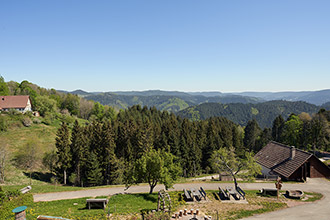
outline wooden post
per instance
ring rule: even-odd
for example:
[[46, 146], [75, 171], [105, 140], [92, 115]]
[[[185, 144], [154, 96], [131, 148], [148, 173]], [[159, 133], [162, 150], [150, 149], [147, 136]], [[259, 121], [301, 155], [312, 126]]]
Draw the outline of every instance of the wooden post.
[[277, 201], [279, 198], [279, 192], [282, 187], [282, 182], [280, 177], [278, 177], [276, 181], [275, 185], [277, 189]]

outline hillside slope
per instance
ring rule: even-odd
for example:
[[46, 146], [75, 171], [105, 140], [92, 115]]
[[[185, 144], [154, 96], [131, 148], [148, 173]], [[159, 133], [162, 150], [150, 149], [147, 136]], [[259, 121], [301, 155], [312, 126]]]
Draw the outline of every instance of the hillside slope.
[[194, 120], [203, 120], [212, 117], [221, 116], [225, 117], [234, 122], [244, 126], [246, 125], [248, 121], [254, 118], [256, 119], [261, 127], [271, 127], [274, 119], [279, 115], [282, 115], [285, 119], [292, 113], [298, 114], [302, 112], [306, 112], [310, 114], [315, 113], [319, 110], [320, 107], [310, 104], [303, 102], [275, 101], [270, 101], [262, 103], [254, 104], [246, 104], [236, 103], [230, 104], [210, 103], [206, 103], [196, 106], [190, 107], [181, 111], [177, 113], [177, 115]]
[[200, 95], [191, 95], [186, 93], [178, 92], [152, 91], [146, 91], [144, 92], [128, 92], [108, 93], [94, 94], [85, 96], [86, 99], [95, 101], [99, 102], [104, 105], [108, 105], [114, 107], [118, 109], [125, 109], [131, 106], [136, 105], [146, 106], [151, 107], [155, 106], [158, 110], [166, 110], [172, 112], [177, 112], [191, 106], [197, 105], [203, 103], [213, 102], [226, 103], [256, 103], [261, 101], [260, 99], [252, 97], [248, 97], [236, 95], [217, 96], [209, 97], [204, 96]]

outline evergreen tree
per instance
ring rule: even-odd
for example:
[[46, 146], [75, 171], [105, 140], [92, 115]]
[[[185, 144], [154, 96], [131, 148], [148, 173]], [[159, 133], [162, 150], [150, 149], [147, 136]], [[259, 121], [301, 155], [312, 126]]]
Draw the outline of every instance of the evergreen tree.
[[244, 140], [243, 138], [245, 148], [250, 152], [255, 151], [256, 151], [256, 143], [258, 139], [261, 132], [261, 129], [255, 119], [249, 121], [247, 125], [244, 130], [245, 131]]
[[272, 139], [275, 141], [279, 142], [282, 140], [280, 140], [282, 133], [283, 127], [285, 122], [282, 116], [280, 114], [278, 117], [277, 116], [273, 122], [272, 131]]
[[254, 152], [258, 152], [260, 150], [267, 144], [272, 140], [272, 130], [269, 128], [265, 128], [260, 135], [260, 136], [256, 142], [256, 147], [254, 148]]
[[111, 177], [111, 173], [115, 171], [115, 168], [114, 168], [116, 161], [115, 149], [116, 147], [114, 139], [114, 131], [112, 128], [110, 121], [107, 121], [103, 123], [102, 132], [102, 138], [101, 145], [99, 148], [99, 158], [101, 159], [101, 163], [100, 165], [102, 169], [103, 175], [105, 182], [105, 184], [110, 184], [114, 181]]
[[72, 130], [71, 141], [71, 146], [70, 144], [71, 149], [72, 159], [72, 165], [73, 171], [76, 177], [74, 184], [81, 185], [82, 185], [82, 175], [83, 177], [82, 171], [86, 161], [85, 154], [88, 149], [85, 136], [83, 132], [83, 128], [81, 128], [77, 120], [74, 123]]
[[87, 183], [90, 187], [91, 186], [101, 185], [103, 182], [102, 168], [100, 166], [99, 161], [97, 155], [94, 151], [91, 151], [88, 156], [87, 164], [86, 169], [86, 177]]
[[315, 115], [311, 121], [311, 131], [310, 136], [311, 134], [311, 140], [314, 152], [317, 148], [320, 150], [327, 150], [327, 147], [325, 146], [329, 145], [329, 132], [326, 131], [329, 129], [329, 124], [326, 119], [322, 113], [317, 113], [319, 114]]
[[68, 183], [67, 182], [67, 172], [71, 165], [72, 156], [70, 150], [70, 133], [68, 128], [66, 124], [64, 123], [63, 122], [61, 128], [58, 129], [56, 139], [56, 146], [57, 150], [59, 167], [63, 172], [63, 176], [64, 184]]

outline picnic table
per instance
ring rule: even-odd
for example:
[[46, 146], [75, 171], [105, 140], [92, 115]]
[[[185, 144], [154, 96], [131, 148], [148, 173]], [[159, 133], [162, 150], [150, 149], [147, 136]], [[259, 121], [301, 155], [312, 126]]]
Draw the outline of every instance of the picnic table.
[[191, 191], [192, 196], [196, 198], [197, 198], [198, 201], [200, 201], [202, 196], [199, 191], [194, 188], [192, 188]]
[[186, 199], [186, 201], [193, 201], [193, 198], [189, 192], [189, 190], [188, 192], [185, 188], [184, 190], [184, 195]]
[[87, 205], [89, 210], [90, 208], [91, 210], [91, 206], [95, 206], [93, 207], [97, 206], [102, 208], [105, 209], [107, 202], [108, 204], [108, 199], [102, 198], [104, 199], [86, 199]]
[[226, 187], [226, 189], [229, 194], [229, 195], [233, 196], [234, 199], [239, 200], [238, 192], [233, 188], [231, 187]]
[[220, 186], [219, 188], [219, 195], [221, 200], [230, 200], [230, 198], [228, 194], [227, 195], [227, 191], [226, 193]]

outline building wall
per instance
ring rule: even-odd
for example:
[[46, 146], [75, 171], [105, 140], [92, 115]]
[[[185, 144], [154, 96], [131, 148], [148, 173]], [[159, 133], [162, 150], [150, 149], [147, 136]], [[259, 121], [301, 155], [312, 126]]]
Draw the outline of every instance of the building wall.
[[308, 176], [308, 171], [305, 169], [308, 169], [308, 166], [305, 166], [304, 164], [295, 171], [288, 179], [291, 180], [302, 180], [307, 178], [305, 177], [316, 178], [330, 178], [330, 169], [324, 164], [314, 156], [313, 156], [305, 163], [309, 163], [310, 170], [309, 175], [311, 176]]
[[32, 106], [29, 98], [27, 104], [27, 105], [23, 111], [23, 113], [27, 112], [28, 111], [32, 111]]
[[301, 181], [305, 179], [305, 178], [303, 173], [305, 172], [303, 166], [300, 167], [292, 174], [291, 175], [289, 178], [286, 179], [290, 180], [296, 180]]
[[316, 158], [314, 156], [309, 159], [310, 165], [310, 177], [313, 178], [324, 178], [322, 177], [330, 178], [330, 169], [324, 164]]

